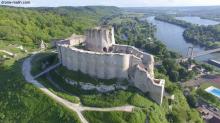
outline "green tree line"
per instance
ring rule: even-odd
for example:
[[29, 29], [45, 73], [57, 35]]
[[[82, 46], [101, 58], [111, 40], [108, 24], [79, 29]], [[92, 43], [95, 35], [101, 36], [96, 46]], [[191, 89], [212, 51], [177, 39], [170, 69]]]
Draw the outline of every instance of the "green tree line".
[[209, 26], [191, 26], [191, 27], [186, 29], [183, 34], [184, 38], [188, 41], [195, 44], [209, 48], [215, 48], [220, 47], [220, 23], [219, 25]]
[[48, 42], [53, 39], [65, 38], [69, 36], [73, 33], [80, 34], [84, 33], [86, 29], [97, 25], [101, 18], [112, 15], [113, 14], [120, 13], [120, 9], [115, 7], [88, 6], [84, 7], [69, 7], [47, 8], [28, 8], [30, 9], [23, 8], [19, 8], [0, 6], [0, 41], [11, 43], [17, 43], [22, 44], [28, 46], [32, 46], [38, 44], [40, 40], [44, 40], [44, 41]]
[[216, 25], [211, 25], [207, 26], [201, 25], [192, 24], [188, 22], [181, 20], [175, 19], [175, 16], [165, 15], [161, 15], [154, 18], [157, 20], [158, 20], [166, 22], [180, 26], [184, 28], [186, 28], [183, 33], [183, 36], [186, 41], [194, 44], [199, 45], [203, 47], [210, 48], [215, 48], [220, 47], [220, 24]]

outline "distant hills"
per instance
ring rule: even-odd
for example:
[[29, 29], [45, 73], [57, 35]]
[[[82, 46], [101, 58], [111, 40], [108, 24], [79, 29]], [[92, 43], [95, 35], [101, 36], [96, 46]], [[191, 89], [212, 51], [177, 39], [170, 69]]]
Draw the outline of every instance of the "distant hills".
[[194, 15], [210, 14], [215, 15], [220, 15], [220, 6], [190, 6], [186, 7], [126, 7], [121, 9], [132, 12], [151, 13], [149, 12], [163, 13], [167, 13], [174, 12], [176, 14]]

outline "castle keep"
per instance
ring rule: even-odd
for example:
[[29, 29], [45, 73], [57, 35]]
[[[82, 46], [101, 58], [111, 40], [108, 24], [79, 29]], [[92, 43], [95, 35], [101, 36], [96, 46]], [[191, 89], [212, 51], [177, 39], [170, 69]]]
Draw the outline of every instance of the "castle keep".
[[162, 103], [164, 88], [165, 81], [161, 79], [154, 79], [154, 59], [153, 55], [143, 52], [136, 48], [132, 46], [115, 44], [114, 33], [114, 28], [107, 26], [103, 26], [87, 30], [85, 36], [81, 35], [72, 35], [70, 38], [57, 42], [57, 46], [60, 62], [69, 69], [75, 71], [80, 71], [91, 76], [103, 79], [111, 79], [115, 78], [122, 79], [126, 79], [130, 81], [132, 85], [133, 85], [139, 89], [143, 92], [148, 92], [153, 100], [160, 104]]

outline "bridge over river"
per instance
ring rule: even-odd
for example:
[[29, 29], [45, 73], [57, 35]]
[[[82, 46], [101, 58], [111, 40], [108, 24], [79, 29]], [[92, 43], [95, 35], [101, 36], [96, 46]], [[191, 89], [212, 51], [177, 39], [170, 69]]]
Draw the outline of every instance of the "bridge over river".
[[193, 51], [193, 47], [188, 47], [188, 50], [186, 56], [176, 60], [179, 62], [181, 61], [185, 61], [189, 59], [193, 59], [200, 56], [211, 54], [216, 52], [220, 52], [220, 48], [212, 49], [204, 51], [199, 52], [195, 52]]
[[193, 47], [189, 47], [187, 53], [186, 58], [188, 58], [193, 59], [193, 58], [205, 55], [217, 52], [220, 52], [220, 48], [212, 49], [200, 52], [195, 52], [193, 51]]

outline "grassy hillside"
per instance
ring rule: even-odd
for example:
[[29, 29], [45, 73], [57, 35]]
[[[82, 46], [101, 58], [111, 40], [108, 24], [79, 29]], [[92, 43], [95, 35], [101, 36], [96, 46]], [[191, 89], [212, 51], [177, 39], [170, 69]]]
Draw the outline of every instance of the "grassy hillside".
[[9, 43], [18, 43], [29, 46], [33, 46], [33, 44], [39, 44], [39, 41], [42, 40], [48, 42], [52, 39], [61, 38], [65, 38], [69, 36], [73, 33], [81, 34], [86, 29], [93, 26], [98, 25], [98, 23], [103, 17], [112, 15], [120, 12], [120, 9], [113, 7], [70, 7], [48, 8], [38, 8], [26, 9], [22, 8], [4, 7], [0, 7], [0, 31], [1, 29], [0, 36], [0, 40]]
[[[56, 103], [30, 84], [26, 83], [21, 73], [21, 64], [23, 60], [28, 54], [15, 48], [16, 46], [8, 44], [22, 44], [29, 51], [39, 43], [39, 40], [43, 39], [47, 42], [54, 38], [61, 38], [66, 37], [73, 33], [81, 34], [87, 28], [97, 25], [101, 19], [103, 19], [107, 16], [120, 12], [119, 8], [111, 7], [81, 7], [39, 8], [28, 8], [30, 9], [7, 7], [0, 7], [0, 49], [4, 49], [17, 54], [17, 57], [12, 57], [0, 64], [0, 122], [20, 122], [24, 123], [29, 122], [33, 123], [46, 122], [58, 123], [63, 122], [69, 122], [78, 123], [79, 121], [75, 113], [57, 104]], [[200, 123], [202, 121], [197, 112], [189, 107], [180, 89], [176, 84], [170, 82], [165, 75], [157, 74], [156, 72], [156, 78], [166, 78], [166, 91], [172, 94], [175, 94], [175, 100], [173, 103], [173, 110], [169, 111], [167, 98], [165, 98], [162, 106], [158, 105], [142, 93], [132, 88], [132, 89], [125, 91], [116, 91], [113, 93], [102, 94], [94, 92], [85, 92], [64, 83], [62, 78], [53, 72], [49, 73], [65, 91], [61, 92], [50, 84], [46, 83], [46, 86], [53, 90], [56, 94], [73, 102], [78, 102], [77, 98], [66, 96], [66, 92], [70, 93], [79, 97], [82, 104], [89, 106], [106, 107], [116, 106], [128, 104], [134, 105], [141, 108], [141, 109], [131, 113], [113, 112], [85, 112], [84, 115], [91, 122], [127, 122], [134, 123], [145, 122], [147, 112], [148, 114], [148, 118], [150, 122], [157, 123], [162, 122], [166, 123], [170, 120], [180, 123], [193, 123], [195, 122]], [[143, 24], [141, 28], [149, 28], [149, 26]], [[39, 69], [34, 69], [33, 73], [39, 72]], [[134, 41], [139, 40], [135, 35]], [[133, 30], [129, 30], [128, 34], [131, 34]], [[125, 32], [123, 31], [118, 33], [118, 35]], [[44, 60], [39, 60], [38, 62], [44, 62]], [[156, 50], [158, 45], [156, 44], [155, 48]], [[139, 42], [136, 44], [143, 43], [145, 42]], [[125, 23], [123, 27], [127, 27]], [[142, 29], [140, 31], [146, 32]]]
[[[106, 123], [111, 122], [131, 122], [138, 123], [145, 122], [146, 116], [149, 112], [148, 118], [150, 122], [157, 123], [162, 122], [166, 123], [169, 121], [180, 123], [193, 123], [197, 122], [198, 123], [202, 123], [202, 120], [196, 110], [190, 108], [181, 90], [176, 83], [170, 82], [166, 75], [160, 74], [155, 71], [156, 78], [162, 78], [166, 79], [166, 92], [171, 94], [175, 94], [175, 100], [173, 103], [173, 110], [169, 110], [167, 98], [165, 98], [162, 106], [157, 105], [156, 103], [152, 101], [145, 95], [134, 88], [130, 88], [126, 91], [121, 90], [102, 94], [103, 93], [99, 93], [92, 91], [84, 91], [76, 87], [74, 87], [66, 83], [62, 77], [54, 72], [52, 72], [48, 75], [51, 75], [56, 83], [66, 91], [75, 95], [79, 97], [82, 104], [87, 106], [106, 107], [119, 106], [128, 104], [144, 108], [137, 112], [130, 113], [114, 112], [85, 112], [84, 114], [87, 119], [91, 122], [102, 122]], [[134, 39], [127, 39], [130, 40], [128, 44], [131, 44], [136, 41], [140, 41], [144, 41], [139, 43], [145, 45], [144, 35], [147, 31], [151, 31], [149, 26], [143, 26], [148, 24], [144, 22], [138, 22], [136, 18], [136, 21], [132, 20], [131, 24], [124, 22], [121, 23], [117, 21], [118, 23], [114, 25], [115, 27], [116, 37], [122, 35], [126, 33], [130, 34], [135, 32], [136, 36], [130, 36]], [[58, 68], [57, 70], [64, 76], [72, 79], [77, 81], [79, 79], [78, 76], [70, 76], [75, 74], [66, 69], [62, 68], [62, 69]], [[156, 46], [159, 45], [155, 43], [150, 43], [154, 45], [147, 44], [149, 48], [156, 49], [151, 51], [162, 52], [157, 55], [162, 57], [166, 56], [163, 50], [157, 50]], [[87, 76], [84, 76], [85, 79], [80, 81], [89, 81], [85, 80], [87, 78], [91, 79]], [[42, 81], [43, 84], [46, 84], [46, 81]], [[136, 37], [140, 37], [140, 40], [138, 40]], [[129, 41], [122, 41], [123, 43], [126, 42], [127, 43]], [[164, 50], [168, 52], [165, 46]], [[153, 34], [152, 32], [147, 34]], [[140, 27], [142, 30], [139, 31]], [[149, 40], [145, 42], [150, 42]], [[48, 88], [53, 88], [52, 86]]]
[[17, 58], [11, 58], [10, 60], [6, 60], [4, 63], [0, 64], [0, 76], [1, 74], [0, 81], [0, 122], [3, 123], [7, 123], [15, 122], [22, 123], [31, 122], [35, 123], [44, 122], [50, 122], [57, 123], [59, 122], [80, 123], [80, 122], [76, 114], [59, 105], [45, 95], [40, 91], [34, 87], [30, 84], [26, 83], [21, 73], [21, 69], [22, 59], [19, 59], [24, 56], [22, 52], [17, 52], [18, 55]]
[[[65, 82], [59, 75], [52, 72], [49, 74], [52, 75], [55, 82], [58, 85], [67, 92], [75, 95], [79, 97], [82, 104], [87, 106], [104, 107], [109, 107], [125, 105], [129, 104], [140, 108], [141, 110], [138, 112], [129, 113], [117, 112], [85, 112], [84, 114], [87, 119], [91, 122], [101, 122], [105, 123], [114, 122], [123, 122], [140, 123], [144, 122], [146, 118], [146, 114], [149, 113], [148, 118], [151, 122], [155, 123], [162, 122], [166, 123], [170, 120], [173, 120], [174, 122], [183, 123], [187, 122], [192, 123], [196, 122], [198, 123], [202, 123], [202, 119], [200, 117], [198, 113], [195, 109], [191, 109], [188, 104], [185, 97], [180, 89], [175, 83], [171, 83], [168, 78], [164, 75], [155, 72], [157, 78], [162, 78], [166, 79], [166, 92], [171, 94], [175, 94], [175, 99], [173, 103], [173, 110], [169, 110], [168, 106], [168, 102], [167, 98], [164, 98], [163, 105], [159, 106], [159, 105], [152, 101], [145, 95], [137, 90], [133, 88], [129, 88], [129, 89], [125, 91], [121, 90], [107, 93], [97, 93], [93, 91], [84, 91], [76, 87], [70, 85]], [[44, 85], [48, 83], [44, 80], [47, 78], [42, 77], [41, 81]], [[63, 69], [62, 75], [68, 73], [69, 71]], [[54, 89], [53, 85], [49, 85], [46, 87]], [[127, 117], [131, 117], [131, 119], [127, 119]], [[143, 119], [144, 113], [145, 117]]]
[[[71, 7], [51, 8], [27, 8], [29, 9], [22, 8], [6, 7], [0, 6], [0, 48], [17, 54], [15, 57], [10, 57], [5, 60], [0, 60], [0, 123], [11, 123], [15, 122], [20, 123], [28, 123], [26, 122], [35, 123], [44, 122], [59, 123], [63, 122], [68, 123], [78, 123], [80, 122], [78, 118], [75, 113], [68, 110], [55, 102], [36, 88], [26, 82], [25, 81], [21, 73], [21, 65], [23, 60], [28, 54], [20, 50], [16, 47], [22, 44], [28, 51], [36, 50], [35, 48], [41, 39], [48, 42], [52, 39], [57, 38], [61, 38], [70, 36], [73, 33], [81, 34], [87, 28], [97, 25], [100, 20], [105, 16], [106, 16], [120, 12], [118, 8], [112, 7], [83, 7], [75, 8]], [[4, 55], [1, 51], [0, 58]]]
[[146, 119], [146, 114], [141, 111], [135, 111], [131, 113], [121, 112], [100, 112], [90, 111], [86, 111], [88, 112], [84, 112], [85, 117], [90, 121], [88, 122], [95, 123], [103, 123], [104, 120], [105, 122], [106, 123], [144, 123]]

